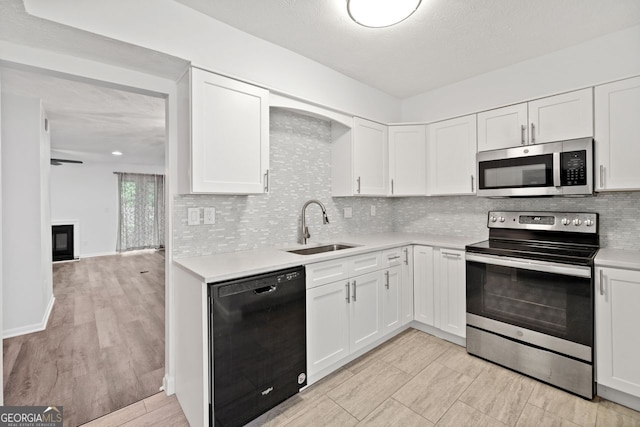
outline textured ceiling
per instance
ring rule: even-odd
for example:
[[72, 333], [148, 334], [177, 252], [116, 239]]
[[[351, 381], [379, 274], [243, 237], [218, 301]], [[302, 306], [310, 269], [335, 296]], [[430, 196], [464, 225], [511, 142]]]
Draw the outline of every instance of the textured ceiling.
[[364, 28], [351, 21], [346, 11], [346, 0], [175, 0], [239, 29], [303, 55], [401, 99], [572, 45], [640, 23], [640, 0], [424, 0], [415, 14], [397, 26], [379, 29]]
[[0, 39], [45, 50], [83, 58], [130, 69], [173, 80], [177, 80], [188, 66], [188, 62], [173, 56], [94, 34], [27, 14], [22, 0], [0, 0]]
[[[127, 163], [153, 165], [164, 165], [165, 141], [165, 100], [144, 95], [14, 69], [2, 68], [0, 74], [2, 92], [37, 98], [41, 99], [50, 123], [51, 135], [52, 156], [89, 162]], [[122, 156], [114, 156], [110, 153], [116, 150], [123, 152]]]

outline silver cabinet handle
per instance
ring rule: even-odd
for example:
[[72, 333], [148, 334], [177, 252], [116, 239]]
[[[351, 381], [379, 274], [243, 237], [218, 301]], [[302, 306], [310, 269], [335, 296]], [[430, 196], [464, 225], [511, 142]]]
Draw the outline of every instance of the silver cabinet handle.
[[472, 193], [475, 192], [474, 179], [474, 175], [471, 175], [471, 191]]
[[397, 259], [401, 258], [400, 257], [399, 255], [395, 255], [397, 256], [392, 256], [388, 257], [388, 260], [391, 261]]
[[357, 194], [360, 194], [361, 190], [361, 179], [359, 176], [357, 179]]
[[356, 280], [353, 280], [353, 288], [352, 299], [355, 303], [356, 301]]
[[440, 253], [444, 256], [448, 256], [457, 257], [457, 258], [461, 257], [461, 255], [457, 253], [444, 252], [444, 251]]
[[603, 270], [601, 269], [599, 272], [599, 287], [600, 295], [604, 295], [604, 286], [603, 282], [604, 282], [603, 274]]
[[267, 169], [264, 175], [264, 192], [269, 192], [269, 169]]
[[600, 188], [604, 188], [604, 165], [600, 165], [599, 167], [600, 175]]
[[389, 271], [385, 271], [385, 273], [386, 281], [385, 286], [388, 291], [389, 287]]
[[521, 125], [521, 145], [525, 145], [525, 135], [526, 127], [525, 125]]
[[346, 284], [345, 283], [346, 293], [346, 300], [349, 305], [350, 302], [350, 291], [349, 286], [350, 288], [350, 283], [348, 280]]
[[404, 251], [405, 255], [405, 259], [404, 261], [405, 265], [408, 265], [409, 264], [408, 249], [409, 248], [405, 248]]
[[392, 178], [391, 183], [391, 193], [393, 196], [394, 192], [394, 181]]
[[530, 139], [532, 144], [535, 143], [535, 125], [532, 121], [531, 126], [531, 137]]

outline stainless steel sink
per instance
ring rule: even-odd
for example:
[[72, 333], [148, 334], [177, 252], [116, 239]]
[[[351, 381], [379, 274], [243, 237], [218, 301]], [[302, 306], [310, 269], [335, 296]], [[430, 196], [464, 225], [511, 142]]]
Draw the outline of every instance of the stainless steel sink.
[[291, 250], [287, 250], [287, 252], [302, 255], [310, 255], [315, 254], [335, 251], [352, 248], [356, 247], [358, 245], [342, 244], [332, 244], [328, 245], [325, 245], [313, 247]]

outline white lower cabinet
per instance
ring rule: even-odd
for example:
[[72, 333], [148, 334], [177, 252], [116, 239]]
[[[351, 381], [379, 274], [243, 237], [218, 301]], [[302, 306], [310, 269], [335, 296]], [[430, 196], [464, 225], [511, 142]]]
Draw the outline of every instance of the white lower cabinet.
[[596, 383], [631, 395], [640, 398], [640, 340], [637, 327], [640, 323], [640, 312], [634, 302], [640, 301], [640, 271], [597, 267], [596, 272], [595, 300], [596, 350]]
[[398, 328], [402, 325], [402, 266], [395, 266], [383, 271], [382, 307], [383, 335]]
[[[380, 252], [376, 252], [307, 265], [307, 363], [308, 375], [312, 377], [346, 359], [350, 355], [361, 350], [401, 327], [406, 317], [403, 292], [407, 288], [402, 279], [402, 247]], [[328, 277], [335, 277], [340, 279], [329, 283], [325, 283]], [[364, 274], [354, 273], [360, 271]]]
[[347, 302], [347, 295], [350, 291], [346, 280], [320, 286], [307, 290], [307, 357], [309, 374], [316, 373], [349, 355], [349, 306]]
[[404, 246], [402, 250], [401, 279], [401, 297], [402, 301], [401, 312], [401, 324], [405, 325], [414, 320], [414, 281], [413, 258], [413, 246]]
[[465, 255], [464, 251], [448, 249], [439, 249], [434, 252], [437, 258], [436, 262], [438, 273], [438, 277], [440, 316], [440, 329], [451, 334], [461, 337], [466, 337], [466, 282]]
[[414, 246], [414, 294], [415, 320], [422, 323], [459, 337], [466, 338], [466, 317], [465, 258], [464, 251], [423, 246]]
[[382, 317], [381, 302], [382, 285], [383, 281], [382, 276], [382, 272], [374, 272], [353, 278], [351, 282], [351, 300], [349, 303], [349, 343], [351, 352], [356, 351], [370, 344], [379, 338], [382, 334]]

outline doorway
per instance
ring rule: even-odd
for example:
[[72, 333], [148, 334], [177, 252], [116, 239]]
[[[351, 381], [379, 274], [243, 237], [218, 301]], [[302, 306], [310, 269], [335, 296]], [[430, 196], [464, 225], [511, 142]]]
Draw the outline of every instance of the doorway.
[[[162, 243], [137, 252], [127, 247], [116, 253], [119, 210], [116, 172], [161, 175], [167, 170], [165, 99], [24, 70], [2, 69], [2, 91], [20, 97], [40, 99], [46, 113], [51, 145], [51, 161], [41, 175], [49, 180], [50, 223], [73, 224], [74, 255], [71, 261], [50, 265], [54, 301], [43, 322], [43, 330], [30, 330], [28, 325], [3, 341], [4, 405], [60, 405], [64, 407], [65, 425], [78, 425], [160, 392], [165, 371], [165, 258]], [[4, 281], [5, 290], [11, 284]]]

